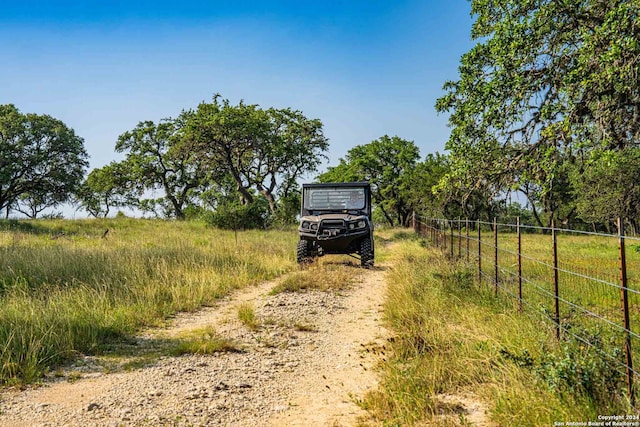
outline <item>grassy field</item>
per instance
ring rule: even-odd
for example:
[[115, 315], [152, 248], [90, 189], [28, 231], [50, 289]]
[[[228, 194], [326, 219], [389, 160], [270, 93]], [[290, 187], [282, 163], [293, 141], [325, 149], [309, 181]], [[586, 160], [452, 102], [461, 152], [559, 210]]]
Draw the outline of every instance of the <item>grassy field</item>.
[[[620, 310], [620, 270], [618, 241], [616, 237], [609, 237], [575, 234], [563, 231], [558, 233], [557, 240], [560, 296], [605, 314]], [[522, 276], [532, 284], [541, 287], [530, 286], [531, 292], [523, 296], [536, 301], [550, 301], [544, 291], [553, 293], [553, 264], [552, 239], [550, 235], [523, 233], [522, 238]], [[500, 269], [499, 279], [505, 289], [517, 295], [516, 281], [517, 267], [517, 234], [510, 232], [500, 232], [498, 236], [498, 261]], [[640, 292], [640, 240], [628, 238], [626, 251], [628, 283], [630, 289]], [[483, 232], [481, 252], [483, 273], [490, 282], [494, 276], [494, 237], [492, 232]], [[454, 256], [466, 259], [466, 235], [463, 229], [459, 243], [456, 231], [454, 238]], [[478, 245], [477, 234], [474, 230], [470, 232], [469, 258], [474, 267], [477, 268]], [[631, 292], [630, 297], [635, 302], [640, 303], [636, 293]], [[619, 321], [621, 317], [617, 314], [611, 321]], [[636, 323], [640, 333], [640, 317]], [[447, 235], [447, 243], [450, 249], [450, 239]]]
[[209, 304], [234, 289], [251, 285], [295, 269], [294, 250], [297, 236], [294, 232], [266, 231], [229, 232], [211, 229], [200, 223], [190, 222], [170, 222], [122, 218], [105, 220], [76, 220], [0, 221], [0, 383], [32, 382], [54, 367], [79, 354], [98, 354], [107, 344], [124, 339], [144, 327], [161, 324], [167, 317], [178, 311], [190, 311]]
[[[623, 327], [624, 321], [621, 300], [620, 261], [617, 237], [577, 233], [561, 230], [557, 235], [559, 308], [561, 342], [569, 341], [587, 347], [592, 351], [598, 352], [612, 369], [610, 382], [618, 383], [621, 376], [626, 376], [624, 350], [625, 333]], [[527, 314], [535, 314], [540, 321], [554, 323], [555, 315], [554, 280], [552, 235], [525, 233], [522, 237], [522, 289], [523, 307]], [[636, 366], [640, 358], [640, 240], [629, 236], [626, 240], [626, 255], [631, 353]], [[517, 235], [501, 227], [498, 236], [498, 293], [510, 300], [514, 311], [518, 310], [517, 251]], [[485, 231], [482, 235], [482, 284], [489, 288], [495, 288], [494, 233]], [[467, 259], [465, 234], [463, 230], [461, 241], [454, 232], [454, 258]], [[477, 277], [477, 240], [469, 242], [469, 270]], [[448, 234], [446, 254], [451, 254], [450, 238]], [[471, 232], [469, 237], [476, 239], [477, 233]]]
[[[81, 354], [100, 354], [144, 328], [162, 324], [171, 314], [208, 305], [234, 289], [251, 285], [294, 270], [274, 292], [290, 292], [309, 288], [332, 289], [347, 285], [353, 278], [341, 267], [331, 265], [330, 281], [317, 281], [319, 264], [297, 272], [294, 256], [296, 232], [266, 231], [229, 232], [211, 229], [200, 223], [123, 219], [106, 220], [0, 221], [0, 383], [7, 384], [37, 381], [42, 375]], [[595, 420], [599, 414], [622, 414], [628, 408], [620, 387], [622, 379], [591, 349], [566, 339], [555, 341], [552, 324], [516, 311], [513, 298], [495, 298], [491, 283], [477, 284], [475, 267], [448, 260], [440, 251], [408, 231], [382, 230], [376, 238], [376, 262], [389, 261], [393, 266], [387, 273], [389, 290], [384, 314], [394, 336], [381, 369], [381, 390], [370, 394], [363, 403], [385, 425], [412, 425], [432, 422], [438, 425], [466, 425], [466, 413], [450, 401], [458, 397], [485, 402], [490, 418], [501, 425], [552, 425], [557, 421]], [[565, 261], [574, 259], [578, 268], [601, 270], [598, 266], [615, 261], [615, 243], [592, 241], [584, 248], [577, 248], [587, 240], [563, 240]], [[204, 330], [184, 339], [184, 346], [176, 349], [176, 353], [234, 351], [233, 343], [208, 339], [216, 331]], [[595, 309], [610, 300], [613, 313], [615, 295], [590, 294], [581, 283], [560, 282], [566, 297], [573, 293]], [[548, 261], [548, 236], [528, 235], [523, 245], [530, 256]], [[527, 276], [546, 283], [549, 274], [534, 263], [522, 267]], [[257, 322], [252, 306], [239, 306], [238, 318], [249, 327]], [[511, 252], [515, 246], [511, 236], [500, 236], [500, 246]], [[507, 252], [500, 257], [502, 270], [514, 267]], [[632, 269], [639, 263], [636, 252], [629, 251]], [[502, 271], [505, 288], [514, 285]], [[483, 247], [483, 257], [492, 253]]]
[[395, 240], [393, 266], [388, 275], [389, 291], [385, 309], [386, 318], [393, 332], [390, 355], [381, 366], [381, 389], [369, 395], [364, 403], [384, 425], [422, 425], [426, 422], [436, 425], [467, 425], [469, 415], [455, 401], [482, 401], [488, 410], [487, 417], [498, 425], [551, 425], [555, 422], [596, 420], [599, 414], [621, 414], [628, 410], [624, 397], [619, 394], [620, 377], [612, 378], [610, 369], [597, 354], [569, 341], [556, 342], [551, 325], [525, 314], [519, 315], [510, 298], [495, 298], [492, 286], [479, 286], [475, 278], [476, 270], [446, 259], [441, 251], [414, 236], [404, 236], [399, 240], [391, 235], [389, 240]]

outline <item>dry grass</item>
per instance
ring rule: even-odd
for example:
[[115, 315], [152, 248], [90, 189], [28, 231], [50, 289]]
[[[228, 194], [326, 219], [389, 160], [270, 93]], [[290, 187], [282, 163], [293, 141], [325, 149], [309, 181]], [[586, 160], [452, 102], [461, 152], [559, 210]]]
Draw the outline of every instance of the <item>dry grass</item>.
[[[119, 341], [145, 327], [161, 324], [167, 317], [179, 311], [190, 311], [213, 302], [234, 289], [268, 280], [295, 268], [294, 250], [297, 237], [295, 232], [269, 231], [250, 231], [238, 233], [237, 237], [231, 232], [212, 229], [201, 223], [134, 219], [76, 220], [0, 221], [0, 383], [35, 381], [45, 373], [78, 354], [98, 354], [110, 343]], [[106, 229], [110, 230], [106, 239], [100, 238]]]
[[357, 264], [347, 259], [342, 259], [334, 257], [333, 259], [322, 258], [301, 270], [288, 275], [276, 286], [273, 289], [271, 293], [275, 294], [283, 292], [299, 292], [309, 290], [332, 291], [337, 291], [348, 289], [354, 281], [359, 271]]
[[242, 348], [229, 339], [220, 336], [213, 327], [205, 327], [205, 328], [189, 331], [178, 337], [179, 341], [172, 350], [171, 354], [175, 355], [192, 354], [211, 354], [225, 352], [243, 352]]
[[470, 414], [443, 401], [442, 396], [469, 396], [489, 408], [486, 417], [498, 425], [553, 425], [555, 421], [596, 419], [598, 414], [619, 411], [620, 407], [595, 408], [588, 398], [555, 392], [537, 379], [532, 370], [514, 356], [523, 354], [525, 348], [533, 359], [539, 358], [548, 344], [553, 349], [553, 335], [527, 316], [520, 316], [500, 299], [495, 299], [490, 289], [479, 288], [473, 279], [473, 273], [446, 260], [440, 251], [424, 247], [414, 238], [396, 243], [392, 257], [394, 266], [387, 276], [389, 287], [384, 316], [395, 334], [390, 355], [382, 365], [380, 390], [369, 394], [362, 404], [380, 421], [390, 425], [466, 425]]
[[309, 323], [299, 322], [295, 322], [297, 323], [294, 323], [293, 327], [296, 331], [303, 332], [317, 332], [318, 328], [314, 325]]

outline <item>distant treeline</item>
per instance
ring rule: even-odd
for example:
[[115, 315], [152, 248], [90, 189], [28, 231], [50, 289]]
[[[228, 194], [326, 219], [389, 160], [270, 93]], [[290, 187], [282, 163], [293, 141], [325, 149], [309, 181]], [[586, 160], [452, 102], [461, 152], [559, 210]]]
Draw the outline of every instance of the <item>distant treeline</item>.
[[299, 111], [291, 109], [262, 108], [242, 102], [234, 106], [217, 94], [210, 103], [203, 102], [194, 110], [184, 110], [175, 118], [140, 122], [135, 128], [120, 135], [115, 145], [116, 152], [125, 154], [125, 159], [93, 170], [85, 177], [88, 157], [83, 145], [84, 141], [62, 122], [51, 117], [20, 113], [14, 105], [0, 105], [0, 210], [20, 212], [32, 218], [63, 203], [72, 203], [96, 217], [107, 216], [115, 209], [129, 207], [161, 217], [181, 219], [204, 216], [221, 226], [264, 226], [267, 221], [291, 221], [298, 209], [298, 178], [316, 170], [328, 148], [328, 140], [324, 137], [321, 120], [308, 118]]

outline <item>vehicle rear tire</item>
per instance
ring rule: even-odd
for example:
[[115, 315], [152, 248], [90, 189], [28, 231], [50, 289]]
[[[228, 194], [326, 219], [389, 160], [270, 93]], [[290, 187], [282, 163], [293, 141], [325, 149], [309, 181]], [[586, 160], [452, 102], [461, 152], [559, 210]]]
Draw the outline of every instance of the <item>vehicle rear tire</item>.
[[366, 238], [360, 241], [360, 252], [361, 266], [366, 268], [370, 268], [374, 266], [374, 247], [372, 238]]
[[312, 251], [312, 242], [310, 241], [301, 239], [298, 243], [297, 248], [297, 260], [298, 264], [306, 264], [312, 262], [313, 258]]

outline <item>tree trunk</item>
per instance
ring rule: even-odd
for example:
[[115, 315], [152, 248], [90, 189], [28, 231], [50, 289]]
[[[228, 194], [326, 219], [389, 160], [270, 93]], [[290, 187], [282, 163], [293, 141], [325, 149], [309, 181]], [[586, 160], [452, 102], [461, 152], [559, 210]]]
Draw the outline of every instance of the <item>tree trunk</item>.
[[166, 196], [172, 204], [176, 218], [176, 219], [181, 220], [185, 219], [185, 216], [183, 211], [182, 208], [183, 203], [180, 203], [176, 197], [172, 194], [171, 193], [169, 188], [165, 183], [165, 192]]
[[407, 211], [404, 213], [403, 222], [403, 226], [405, 227], [409, 227], [410, 225], [410, 221], [412, 216], [412, 212]]
[[532, 211], [534, 218], [539, 226], [541, 227], [545, 227], [544, 226], [534, 205], [532, 203]]
[[237, 186], [237, 190], [241, 196], [241, 202], [244, 201], [243, 205], [244, 204], [249, 204], [253, 203], [254, 199], [252, 195], [245, 186], [240, 175], [240, 171], [235, 167], [232, 158], [231, 152], [226, 148], [225, 153], [228, 170], [231, 174]]
[[275, 199], [272, 193], [266, 189], [261, 189], [260, 192], [266, 199], [268, 202], [270, 210], [272, 214], [275, 214], [277, 208]]
[[243, 201], [243, 204], [252, 204], [254, 200], [253, 196], [251, 194], [248, 190], [248, 189], [243, 186], [240, 182], [238, 182], [237, 187], [238, 192], [239, 192], [241, 197], [241, 201]]
[[258, 190], [268, 201], [270, 210], [272, 214], [275, 214], [277, 208], [276, 201], [274, 197], [273, 192], [277, 185], [275, 177], [275, 173], [272, 173], [270, 179], [270, 183], [269, 187], [265, 187], [260, 183], [257, 184]]
[[390, 216], [381, 205], [379, 207], [385, 217], [385, 219], [389, 222], [390, 226], [394, 227], [394, 223], [393, 220]]

